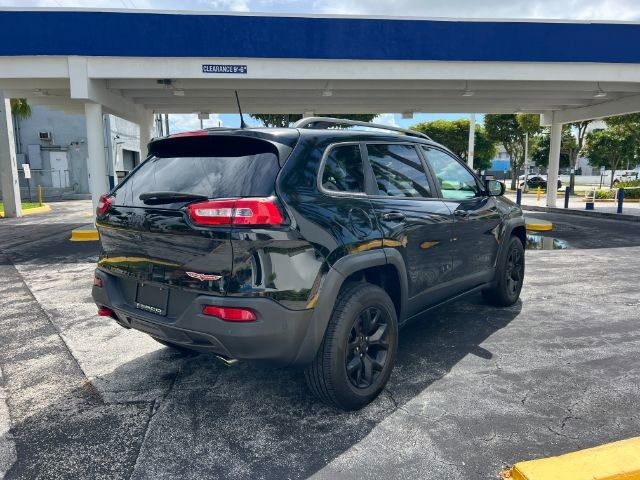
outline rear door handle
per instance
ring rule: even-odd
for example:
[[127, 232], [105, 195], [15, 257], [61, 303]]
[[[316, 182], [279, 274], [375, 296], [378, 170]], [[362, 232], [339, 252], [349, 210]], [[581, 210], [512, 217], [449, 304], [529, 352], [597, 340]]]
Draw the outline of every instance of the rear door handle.
[[389, 221], [400, 222], [405, 220], [405, 214], [404, 214], [400, 212], [390, 212], [382, 215], [381, 217], [383, 221]]

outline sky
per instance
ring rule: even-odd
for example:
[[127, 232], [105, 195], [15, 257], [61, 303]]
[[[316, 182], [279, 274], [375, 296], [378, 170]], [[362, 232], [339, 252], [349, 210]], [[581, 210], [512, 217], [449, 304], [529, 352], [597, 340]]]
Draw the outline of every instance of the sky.
[[[0, 0], [0, 7], [71, 7], [96, 8], [182, 10], [233, 12], [316, 14], [373, 15], [421, 17], [542, 19], [614, 21], [640, 21], [640, 0]], [[399, 114], [383, 114], [375, 121], [406, 127], [422, 121], [429, 121], [437, 118], [454, 119], [469, 115], [416, 114], [411, 120], [402, 119]], [[201, 125], [194, 113], [193, 115], [170, 115], [170, 127], [172, 132], [196, 129]], [[236, 127], [239, 123], [238, 115], [211, 115], [211, 119], [203, 122], [205, 127], [223, 125]]]

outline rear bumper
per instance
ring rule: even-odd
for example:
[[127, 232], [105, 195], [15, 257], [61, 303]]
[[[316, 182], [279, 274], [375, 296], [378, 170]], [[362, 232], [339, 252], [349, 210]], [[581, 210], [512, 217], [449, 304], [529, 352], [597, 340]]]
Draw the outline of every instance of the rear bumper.
[[[102, 279], [103, 287], [93, 287], [92, 296], [97, 305], [111, 308], [117, 314], [114, 320], [124, 327], [139, 330], [156, 338], [197, 350], [217, 354], [229, 359], [266, 361], [278, 365], [289, 365], [296, 362], [307, 331], [312, 321], [313, 310], [290, 310], [273, 300], [264, 298], [251, 298], [223, 297], [200, 295], [177, 317], [166, 317], [134, 308], [126, 303], [118, 285], [117, 278], [100, 270], [96, 270], [96, 275]], [[256, 322], [237, 323], [224, 321], [215, 317], [203, 315], [202, 310], [205, 305], [252, 308], [258, 317]]]

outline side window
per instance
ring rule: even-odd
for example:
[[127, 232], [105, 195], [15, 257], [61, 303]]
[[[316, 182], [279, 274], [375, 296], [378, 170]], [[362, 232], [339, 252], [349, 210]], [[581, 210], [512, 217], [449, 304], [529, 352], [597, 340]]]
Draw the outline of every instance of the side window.
[[399, 197], [418, 197], [427, 198], [432, 196], [426, 174], [416, 149], [412, 145], [392, 144], [367, 144], [368, 156], [376, 181], [378, 189], [380, 195]]
[[478, 196], [481, 192], [480, 188], [474, 176], [456, 159], [450, 155], [440, 150], [427, 147], [422, 147], [426, 158], [436, 177], [441, 189], [443, 198], [459, 200], [472, 198]]
[[361, 154], [359, 145], [343, 145], [343, 146], [332, 147], [326, 159], [322, 176], [322, 187], [328, 191], [359, 193], [365, 192], [364, 172]]

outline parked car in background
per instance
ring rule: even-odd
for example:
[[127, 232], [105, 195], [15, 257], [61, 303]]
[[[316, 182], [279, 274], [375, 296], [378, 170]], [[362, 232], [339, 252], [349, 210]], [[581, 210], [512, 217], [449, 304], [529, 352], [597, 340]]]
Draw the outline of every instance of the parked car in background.
[[[526, 182], [529, 189], [535, 189], [539, 187], [546, 190], [547, 188], [547, 178], [545, 175], [541, 175], [537, 175], [529, 176]], [[562, 183], [559, 179], [557, 182], [557, 187], [558, 189], [562, 187]], [[520, 188], [523, 188], [525, 183], [523, 177], [520, 183]]]
[[619, 184], [623, 182], [629, 182], [627, 181], [637, 180], [640, 176], [639, 171], [626, 171], [621, 173], [621, 174], [616, 172], [613, 182], [613, 186], [615, 187]]

